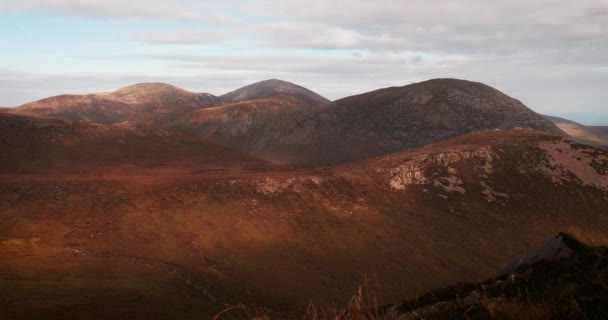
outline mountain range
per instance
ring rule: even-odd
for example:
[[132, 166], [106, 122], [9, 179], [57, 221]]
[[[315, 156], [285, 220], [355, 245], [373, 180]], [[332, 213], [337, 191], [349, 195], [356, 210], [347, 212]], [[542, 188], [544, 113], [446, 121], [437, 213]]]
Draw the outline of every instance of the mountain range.
[[608, 245], [608, 152], [583, 143], [564, 127], [537, 114], [518, 101], [484, 84], [456, 79], [436, 79], [405, 86], [381, 89], [331, 102], [306, 88], [278, 80], [263, 81], [220, 96], [190, 92], [163, 84], [134, 85], [111, 93], [52, 97], [0, 112], [0, 277], [3, 314], [10, 319], [77, 319], [81, 318], [184, 319], [210, 318], [235, 304], [260, 309], [281, 319], [302, 316], [311, 301], [318, 307], [347, 302], [365, 280], [374, 277], [381, 301], [394, 302], [458, 282], [476, 283], [500, 273], [512, 257], [563, 231], [591, 244]]
[[443, 140], [474, 131], [492, 129], [530, 128], [557, 135], [565, 134], [552, 123], [511, 97], [483, 84], [453, 79], [436, 79], [406, 86], [382, 89], [342, 99], [332, 102], [309, 90], [295, 84], [278, 80], [269, 80], [255, 83], [218, 97], [208, 94], [193, 93], [164, 84], [139, 84], [110, 93], [75, 96], [61, 96], [45, 99], [8, 110], [9, 113], [75, 121], [79, 120], [139, 128], [161, 128], [202, 135], [220, 143], [273, 162], [313, 164], [337, 163], [365, 159]]

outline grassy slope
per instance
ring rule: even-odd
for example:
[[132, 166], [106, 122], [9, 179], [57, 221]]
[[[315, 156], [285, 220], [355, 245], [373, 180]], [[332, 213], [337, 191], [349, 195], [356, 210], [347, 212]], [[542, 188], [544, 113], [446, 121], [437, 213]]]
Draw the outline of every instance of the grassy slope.
[[[480, 133], [433, 146], [360, 163], [331, 168], [303, 169], [297, 172], [265, 171], [222, 177], [199, 174], [189, 176], [157, 177], [136, 175], [119, 177], [77, 178], [71, 175], [28, 177], [5, 175], [0, 181], [0, 270], [2, 306], [9, 316], [28, 318], [36, 314], [71, 316], [98, 314], [166, 318], [205, 318], [234, 303], [254, 304], [282, 311], [302, 310], [311, 299], [321, 304], [349, 299], [366, 276], [374, 274], [384, 302], [394, 301], [411, 294], [459, 281], [479, 281], [495, 274], [514, 255], [563, 230], [574, 234], [591, 243], [608, 243], [607, 217], [603, 213], [608, 203], [606, 192], [577, 183], [575, 179], [555, 183], [541, 173], [517, 169], [546, 165], [544, 155], [535, 145], [550, 138], [523, 130], [506, 132]], [[495, 154], [492, 173], [485, 179], [495, 190], [509, 195], [489, 203], [479, 182], [484, 159], [477, 157], [463, 158], [451, 164], [467, 190], [464, 195], [433, 183], [446, 175], [446, 167], [431, 164], [423, 171], [434, 180], [397, 190], [390, 188], [390, 175], [387, 171], [419, 155], [476, 150], [491, 144]], [[570, 144], [562, 150], [576, 157], [597, 150]]]
[[605, 149], [608, 149], [608, 127], [604, 126], [586, 126], [563, 118], [548, 116], [543, 116], [551, 121], [562, 130], [572, 137], [572, 138], [581, 143], [590, 145]]

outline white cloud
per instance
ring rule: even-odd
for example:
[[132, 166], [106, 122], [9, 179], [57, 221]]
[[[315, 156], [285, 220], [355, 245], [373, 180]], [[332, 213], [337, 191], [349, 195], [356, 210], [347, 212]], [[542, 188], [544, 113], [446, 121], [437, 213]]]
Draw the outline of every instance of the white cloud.
[[13, 12], [55, 13], [97, 18], [138, 19], [145, 19], [149, 18], [191, 21], [204, 21], [217, 24], [233, 24], [239, 20], [219, 10], [215, 10], [215, 6], [204, 2], [193, 0], [71, 0], [3, 0], [0, 4], [0, 11]]
[[[608, 104], [608, 94], [605, 89], [608, 79], [608, 2], [604, 0], [501, 0], [495, 1], [461, 0], [457, 1], [399, 0], [374, 1], [370, 0], [310, 0], [306, 1], [242, 0], [129, 0], [1, 0], [0, 11], [74, 15], [94, 18], [160, 20], [178, 21], [178, 28], [165, 31], [124, 30], [130, 41], [156, 50], [140, 50], [123, 56], [103, 54], [98, 57], [107, 61], [126, 59], [136, 64], [139, 59], [154, 60], [170, 74], [188, 70], [191, 75], [200, 72], [199, 80], [213, 93], [221, 93], [251, 81], [274, 77], [301, 83], [333, 98], [391, 85], [403, 85], [413, 81], [437, 77], [457, 77], [486, 82], [522, 100], [540, 112], [565, 111], [574, 108], [593, 111]], [[98, 84], [123, 83], [127, 78], [138, 82], [150, 78], [149, 73], [111, 80], [89, 80]], [[60, 90], [84, 86], [75, 81], [60, 77], [65, 83]], [[0, 89], [10, 93], [13, 82], [0, 80]], [[221, 49], [221, 54], [206, 50], [208, 46]], [[188, 82], [174, 75], [170, 80]], [[24, 82], [39, 83], [26, 76]]]

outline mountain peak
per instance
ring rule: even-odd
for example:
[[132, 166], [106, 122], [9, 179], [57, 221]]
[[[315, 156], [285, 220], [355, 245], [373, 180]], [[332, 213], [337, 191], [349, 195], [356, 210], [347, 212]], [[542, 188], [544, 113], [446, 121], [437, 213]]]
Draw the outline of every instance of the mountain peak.
[[196, 93], [188, 91], [166, 83], [141, 83], [125, 87], [108, 94], [111, 98], [127, 103], [140, 103], [158, 105], [171, 105], [199, 107], [214, 105], [217, 101], [217, 97], [206, 93]]
[[150, 83], [140, 83], [121, 88], [111, 93], [116, 96], [123, 96], [135, 94], [154, 93], [166, 92], [170, 91], [187, 92], [186, 90], [164, 83], [152, 82]]
[[312, 105], [317, 106], [323, 105], [329, 103], [329, 100], [308, 89], [293, 83], [277, 79], [269, 79], [254, 83], [225, 94], [220, 97], [223, 102], [231, 103], [236, 102], [264, 98], [269, 97], [281, 93], [295, 96]]

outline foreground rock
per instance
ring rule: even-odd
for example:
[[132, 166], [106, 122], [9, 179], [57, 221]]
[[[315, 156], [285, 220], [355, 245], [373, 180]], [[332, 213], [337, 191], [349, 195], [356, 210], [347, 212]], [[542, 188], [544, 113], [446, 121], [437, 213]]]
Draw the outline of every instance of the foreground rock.
[[496, 316], [507, 319], [608, 319], [608, 291], [606, 287], [608, 280], [608, 248], [590, 246], [582, 243], [571, 235], [564, 233], [560, 234], [524, 254], [513, 259], [499, 276], [480, 283], [464, 283], [429, 292], [421, 296], [387, 308], [386, 313], [393, 318], [402, 320], [419, 319], [496, 319]]

